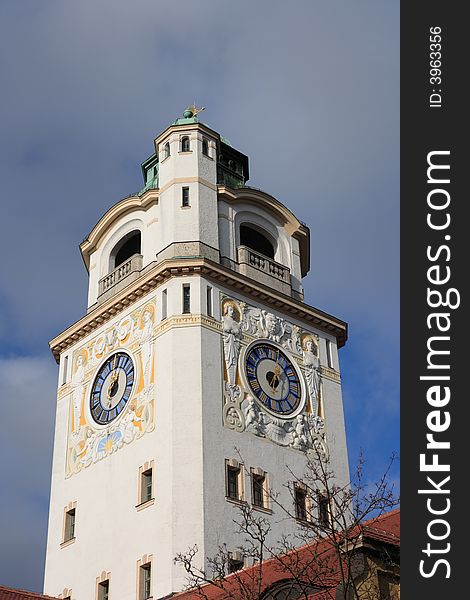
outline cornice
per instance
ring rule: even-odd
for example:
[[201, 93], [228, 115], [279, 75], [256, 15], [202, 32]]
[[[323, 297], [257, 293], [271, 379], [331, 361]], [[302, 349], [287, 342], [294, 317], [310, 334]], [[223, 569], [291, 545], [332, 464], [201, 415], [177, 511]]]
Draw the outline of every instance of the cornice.
[[318, 309], [290, 297], [208, 259], [202, 258], [184, 258], [165, 260], [157, 264], [114, 296], [90, 312], [53, 339], [49, 344], [57, 363], [62, 352], [114, 317], [118, 313], [172, 277], [195, 275], [202, 275], [216, 281], [226, 287], [252, 298], [259, 300], [275, 309], [279, 309], [294, 318], [332, 335], [337, 339], [338, 347], [342, 347], [347, 339], [347, 323]]

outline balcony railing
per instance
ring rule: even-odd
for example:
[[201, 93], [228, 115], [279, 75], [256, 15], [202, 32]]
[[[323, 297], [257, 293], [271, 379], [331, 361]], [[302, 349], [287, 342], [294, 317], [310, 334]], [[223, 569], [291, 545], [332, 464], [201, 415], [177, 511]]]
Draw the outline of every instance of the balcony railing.
[[245, 264], [285, 283], [290, 284], [290, 269], [268, 257], [255, 251], [247, 246], [238, 246], [238, 261], [240, 265]]
[[139, 272], [142, 268], [143, 256], [139, 254], [135, 254], [126, 261], [118, 266], [110, 273], [101, 279], [99, 281], [99, 295], [103, 294], [115, 286], [133, 272]]

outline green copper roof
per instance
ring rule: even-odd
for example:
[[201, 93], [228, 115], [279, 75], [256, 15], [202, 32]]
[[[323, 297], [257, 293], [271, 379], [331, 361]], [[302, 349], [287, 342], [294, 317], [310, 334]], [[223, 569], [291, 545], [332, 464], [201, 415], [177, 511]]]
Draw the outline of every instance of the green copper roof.
[[190, 124], [197, 123], [199, 122], [196, 115], [193, 117], [188, 118], [182, 117], [183, 118], [178, 118], [171, 124], [174, 125], [186, 125]]

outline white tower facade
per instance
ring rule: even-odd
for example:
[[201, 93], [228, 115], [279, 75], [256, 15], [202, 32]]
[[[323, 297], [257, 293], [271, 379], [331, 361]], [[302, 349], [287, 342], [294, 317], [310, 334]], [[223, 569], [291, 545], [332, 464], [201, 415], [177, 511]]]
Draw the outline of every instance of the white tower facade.
[[214, 555], [221, 544], [234, 551], [240, 543], [232, 525], [238, 507], [246, 502], [271, 521], [273, 540], [296, 530], [296, 520], [283, 518], [270, 498], [271, 489], [285, 506], [293, 501], [285, 486], [294, 472], [302, 476], [309, 451], [328, 456], [339, 483], [346, 484], [349, 476], [337, 348], [346, 343], [346, 323], [304, 303], [302, 281], [309, 268], [309, 229], [271, 195], [247, 186], [249, 159], [199, 120], [190, 109], [155, 139], [155, 152], [142, 166], [146, 187], [109, 208], [80, 247], [90, 275], [87, 314], [49, 343], [60, 366], [45, 580], [46, 594], [79, 600], [112, 598], [119, 600], [161, 598], [184, 587], [186, 580], [182, 568], [173, 562], [176, 554], [198, 544], [200, 560]]

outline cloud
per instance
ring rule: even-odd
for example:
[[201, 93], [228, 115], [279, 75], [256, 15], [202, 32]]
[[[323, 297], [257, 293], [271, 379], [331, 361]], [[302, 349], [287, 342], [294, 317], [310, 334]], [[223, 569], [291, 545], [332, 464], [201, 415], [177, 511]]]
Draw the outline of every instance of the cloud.
[[2, 401], [2, 429], [0, 437], [0, 480], [2, 484], [2, 493], [0, 497], [0, 526], [2, 542], [0, 546], [1, 582], [5, 585], [39, 590], [43, 575], [51, 467], [57, 374], [54, 362], [46, 356], [0, 358], [0, 397]]

